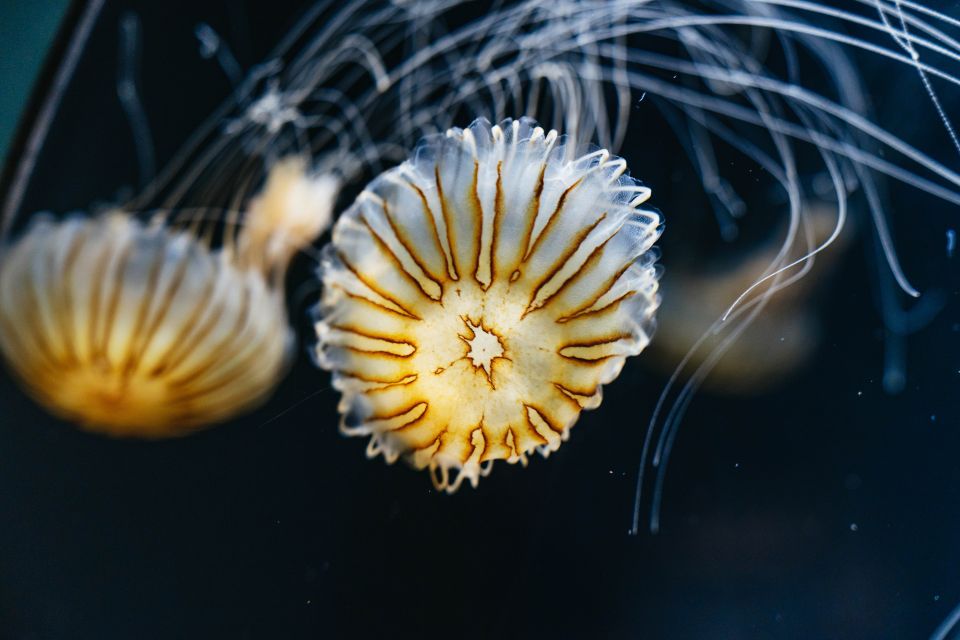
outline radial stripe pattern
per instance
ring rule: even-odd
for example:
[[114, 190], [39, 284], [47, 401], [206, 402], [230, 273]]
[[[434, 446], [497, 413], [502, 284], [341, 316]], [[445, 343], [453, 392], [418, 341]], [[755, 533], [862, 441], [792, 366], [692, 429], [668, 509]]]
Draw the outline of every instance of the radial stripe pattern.
[[226, 253], [212, 252], [188, 232], [175, 233], [161, 225], [146, 225], [119, 211], [95, 217], [74, 216], [59, 222], [40, 218], [0, 260], [0, 347], [11, 369], [34, 397], [50, 410], [86, 428], [111, 435], [156, 438], [188, 433], [198, 426], [225, 419], [263, 401], [285, 368], [293, 337], [287, 323], [282, 294], [270, 288], [258, 271], [237, 269]]
[[408, 161], [374, 179], [338, 221], [320, 267], [325, 292], [316, 310], [316, 362], [333, 373], [334, 386], [341, 392], [341, 429], [348, 435], [369, 436], [368, 456], [383, 455], [389, 463], [402, 456], [417, 469], [429, 468], [436, 487], [453, 493], [466, 479], [475, 485], [497, 459], [525, 463], [531, 451], [548, 455], [565, 441], [581, 410], [599, 406], [602, 386], [617, 377], [627, 356], [638, 354], [649, 342], [658, 301], [655, 241], [661, 225], [658, 213], [640, 207], [651, 192], [626, 174], [626, 162], [602, 150], [576, 156], [576, 145], [524, 118], [493, 125], [483, 120], [423, 141]]

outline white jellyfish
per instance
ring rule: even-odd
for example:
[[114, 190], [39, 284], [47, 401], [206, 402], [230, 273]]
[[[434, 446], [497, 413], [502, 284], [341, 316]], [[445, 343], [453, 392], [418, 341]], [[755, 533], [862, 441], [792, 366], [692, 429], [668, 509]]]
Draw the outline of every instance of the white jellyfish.
[[394, 462], [400, 455], [417, 468], [429, 468], [436, 488], [454, 493], [466, 478], [475, 486], [496, 459], [524, 463], [535, 449], [546, 456], [565, 441], [581, 410], [600, 406], [601, 386], [617, 377], [627, 357], [647, 347], [658, 302], [654, 244], [661, 229], [657, 212], [639, 208], [651, 192], [626, 174], [626, 163], [603, 150], [577, 155], [577, 144], [526, 120], [507, 120], [493, 126], [480, 119], [464, 130], [454, 129], [423, 141], [408, 161], [374, 179], [338, 221], [322, 263], [323, 299], [317, 310], [317, 363], [333, 373], [333, 386], [342, 392], [343, 433], [370, 437], [367, 453]]

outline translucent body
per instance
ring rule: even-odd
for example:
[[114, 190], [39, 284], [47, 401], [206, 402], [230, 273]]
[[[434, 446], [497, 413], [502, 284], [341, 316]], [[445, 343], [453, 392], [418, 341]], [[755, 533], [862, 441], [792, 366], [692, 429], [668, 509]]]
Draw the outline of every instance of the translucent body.
[[653, 244], [659, 234], [659, 215], [639, 208], [650, 192], [625, 175], [626, 163], [602, 150], [575, 158], [571, 149], [529, 121], [507, 121], [492, 127], [481, 119], [465, 130], [456, 129], [423, 142], [409, 161], [375, 179], [338, 221], [321, 270], [325, 291], [317, 314], [317, 363], [334, 372], [334, 386], [342, 392], [343, 432], [371, 437], [368, 456], [383, 454], [389, 463], [403, 456], [417, 468], [430, 468], [436, 488], [455, 491], [466, 477], [474, 484], [494, 460], [523, 461], [535, 449], [546, 455], [565, 441], [581, 410], [600, 405], [602, 385], [617, 377], [627, 357], [641, 352], [649, 341], [658, 298]]
[[231, 416], [260, 402], [284, 368], [291, 341], [282, 299], [257, 272], [238, 270], [223, 253], [213, 255], [189, 233], [172, 234], [161, 227], [148, 227], [123, 214], [113, 213], [93, 219], [75, 218], [60, 223], [40, 222], [5, 256], [0, 273], [0, 343], [10, 365], [34, 396], [57, 413], [88, 427], [118, 435], [163, 436]]
[[112, 211], [92, 218], [77, 215], [58, 222], [42, 217], [0, 256], [0, 347], [7, 363], [30, 393], [50, 410], [89, 429], [118, 436], [159, 437], [175, 435], [237, 415], [264, 401], [286, 370], [294, 340], [287, 319], [282, 283], [287, 264], [295, 250], [322, 230], [329, 219], [330, 202], [327, 181], [307, 178], [301, 161], [278, 162], [261, 195], [253, 201], [238, 239], [215, 251], [192, 231], [173, 231], [160, 215], [148, 226], [126, 212]]

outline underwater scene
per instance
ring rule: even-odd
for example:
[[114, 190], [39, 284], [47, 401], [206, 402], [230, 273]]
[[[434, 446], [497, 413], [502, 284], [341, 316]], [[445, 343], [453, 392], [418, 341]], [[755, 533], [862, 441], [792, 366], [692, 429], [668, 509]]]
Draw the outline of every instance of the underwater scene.
[[0, 138], [8, 136], [0, 191], [0, 639], [301, 638], [957, 639], [960, 627], [960, 2], [889, 0], [192, 0], [77, 0], [0, 5], [0, 32], [10, 44], [0, 55]]

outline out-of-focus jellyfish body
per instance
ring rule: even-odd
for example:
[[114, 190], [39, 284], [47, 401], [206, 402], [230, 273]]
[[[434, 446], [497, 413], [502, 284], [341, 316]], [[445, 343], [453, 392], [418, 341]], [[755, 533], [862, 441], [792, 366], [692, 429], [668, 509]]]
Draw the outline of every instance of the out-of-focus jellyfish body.
[[[812, 267], [809, 276], [771, 298], [763, 313], [757, 316], [746, 333], [729, 345], [723, 357], [716, 361], [703, 381], [703, 387], [713, 392], [734, 395], [757, 395], [781, 384], [811, 359], [821, 343], [820, 309], [813, 302], [850, 245], [855, 229], [848, 224], [832, 247]], [[659, 324], [670, 327], [653, 341], [643, 362], [668, 376], [690, 350], [690, 346], [707, 337], [691, 358], [691, 367], [703, 365], [713, 354], [723, 337], [720, 333], [707, 332], [707, 328], [726, 311], [731, 301], [761, 277], [780, 249], [780, 233], [753, 250], [718, 263], [705, 271], [702, 258], [694, 264], [678, 264], [676, 259], [661, 284], [663, 303], [658, 312]], [[811, 202], [805, 212], [814, 245], [819, 245], [834, 231], [837, 211]]]
[[294, 339], [287, 320], [283, 281], [290, 258], [325, 228], [330, 215], [332, 183], [307, 176], [303, 160], [292, 158], [275, 164], [261, 193], [249, 203], [242, 227], [224, 229], [221, 245], [214, 250], [207, 235], [214, 221], [198, 221], [184, 230], [171, 227], [166, 215], [156, 214], [148, 223], [122, 210], [111, 210], [92, 217], [76, 214], [59, 221], [47, 216], [35, 216], [26, 232], [0, 252], [0, 349], [7, 364], [30, 393], [49, 410], [88, 429], [117, 436], [162, 437], [176, 435], [232, 417], [262, 402], [282, 376], [291, 356]]
[[496, 126], [480, 119], [464, 130], [454, 129], [423, 141], [410, 160], [374, 179], [338, 221], [322, 261], [323, 298], [317, 315], [317, 363], [333, 372], [333, 384], [341, 393], [342, 431], [348, 435], [371, 436], [367, 453], [393, 462], [401, 455], [417, 468], [429, 468], [436, 488], [454, 493], [465, 478], [475, 485], [497, 459], [524, 462], [535, 449], [546, 456], [565, 441], [581, 410], [599, 406], [602, 386], [617, 377], [627, 357], [647, 347], [658, 302], [654, 243], [659, 234], [660, 215], [638, 207], [651, 193], [625, 173], [626, 163], [603, 150], [576, 156], [577, 143], [546, 132], [529, 120], [507, 120]]

